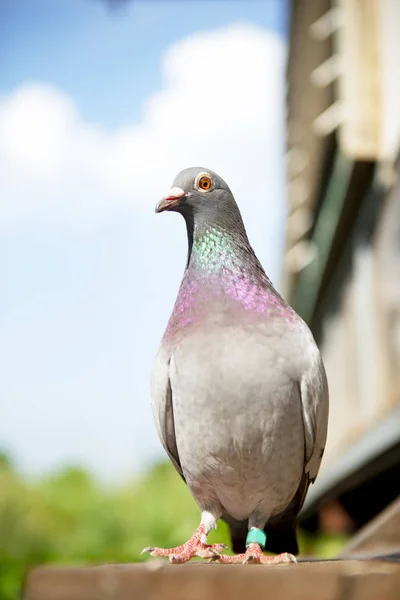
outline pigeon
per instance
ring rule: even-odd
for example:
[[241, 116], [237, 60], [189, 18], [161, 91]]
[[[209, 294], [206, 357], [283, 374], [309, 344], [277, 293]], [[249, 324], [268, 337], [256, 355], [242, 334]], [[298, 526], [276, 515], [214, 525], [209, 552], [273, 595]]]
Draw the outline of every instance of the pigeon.
[[[298, 549], [296, 534], [296, 517], [304, 502], [309, 485], [316, 480], [326, 443], [328, 414], [328, 384], [322, 359], [309, 327], [279, 294], [264, 271], [249, 242], [239, 209], [229, 187], [220, 176], [207, 168], [193, 167], [182, 171], [177, 175], [169, 192], [156, 206], [156, 213], [171, 211], [181, 213], [186, 223], [188, 242], [187, 262], [177, 298], [154, 362], [151, 378], [151, 404], [160, 440], [175, 468], [187, 484], [201, 512], [200, 524], [188, 542], [174, 548], [147, 547], [142, 551], [154, 556], [165, 556], [175, 563], [183, 563], [197, 556], [221, 563], [245, 563], [272, 564], [294, 562]], [[226, 555], [224, 544], [207, 544], [207, 536], [221, 518], [230, 528], [234, 555]]]

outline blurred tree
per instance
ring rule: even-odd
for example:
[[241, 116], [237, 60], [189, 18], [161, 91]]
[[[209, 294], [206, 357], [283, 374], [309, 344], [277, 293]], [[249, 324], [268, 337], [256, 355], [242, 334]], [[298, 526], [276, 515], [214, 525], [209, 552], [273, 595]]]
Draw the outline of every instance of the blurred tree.
[[[189, 536], [197, 524], [198, 510], [186, 487], [169, 464], [158, 465], [137, 481], [117, 490], [104, 489], [82, 468], [68, 468], [36, 482], [25, 482], [13, 468], [9, 458], [2, 453], [0, 463], [0, 600], [14, 600], [18, 595], [22, 579], [27, 569], [37, 564], [50, 563], [69, 563], [90, 564], [102, 562], [131, 562], [145, 559], [140, 554], [142, 548], [149, 544], [164, 545], [176, 545]], [[222, 537], [227, 540], [226, 530]]]
[[[168, 462], [155, 466], [143, 476], [119, 489], [102, 488], [89, 473], [78, 467], [64, 469], [38, 481], [25, 481], [16, 471], [7, 455], [3, 453], [0, 459], [0, 600], [14, 600], [19, 597], [19, 592], [25, 571], [35, 565], [47, 563], [86, 564], [141, 561], [145, 559], [140, 553], [143, 547], [150, 545], [169, 546], [177, 545], [189, 537], [198, 523], [199, 511], [187, 487]], [[343, 541], [328, 537], [318, 537], [316, 542], [303, 536], [300, 540], [303, 551], [311, 552], [317, 546], [319, 555], [334, 555]], [[209, 535], [210, 542], [220, 541], [229, 544], [229, 538], [226, 526], [222, 522], [218, 529]]]
[[12, 463], [11, 459], [8, 454], [4, 451], [1, 451], [0, 449], [0, 468], [6, 469], [12, 467]]

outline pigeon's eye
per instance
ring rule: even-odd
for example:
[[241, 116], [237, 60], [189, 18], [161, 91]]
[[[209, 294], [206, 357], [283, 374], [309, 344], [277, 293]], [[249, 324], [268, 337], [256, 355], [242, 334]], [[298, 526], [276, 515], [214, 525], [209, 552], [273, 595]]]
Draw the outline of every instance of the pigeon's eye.
[[196, 187], [200, 190], [203, 191], [209, 191], [212, 185], [211, 178], [207, 175], [203, 175], [198, 178]]

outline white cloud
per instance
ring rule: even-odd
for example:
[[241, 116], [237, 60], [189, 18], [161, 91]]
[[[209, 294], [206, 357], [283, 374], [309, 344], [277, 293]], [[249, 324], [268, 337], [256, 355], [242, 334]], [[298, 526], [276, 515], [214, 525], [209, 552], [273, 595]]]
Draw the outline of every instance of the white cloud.
[[179, 169], [196, 164], [209, 167], [219, 172], [228, 181], [241, 203], [255, 194], [263, 196], [263, 202], [271, 207], [281, 189], [281, 133], [283, 117], [283, 67], [285, 52], [283, 41], [269, 33], [252, 25], [238, 25], [226, 29], [192, 35], [176, 44], [166, 52], [163, 63], [163, 87], [145, 103], [143, 121], [110, 133], [82, 120], [72, 99], [62, 91], [44, 83], [27, 83], [0, 101], [0, 176], [1, 186], [0, 225], [14, 232], [21, 223], [36, 221], [78, 227], [92, 226], [105, 218], [119, 205], [136, 210], [150, 210]]
[[[43, 83], [27, 83], [0, 100], [0, 240], [7, 265], [3, 277], [11, 287], [7, 318], [0, 321], [0, 353], [6, 409], [0, 421], [0, 443], [11, 450], [27, 471], [41, 471], [77, 459], [109, 479], [130, 472], [161, 451], [150, 413], [148, 385], [151, 363], [173, 303], [182, 273], [186, 251], [185, 228], [178, 216], [153, 216], [154, 206], [180, 169], [197, 164], [216, 170], [228, 181], [242, 210], [252, 244], [273, 280], [277, 280], [285, 205], [283, 201], [283, 118], [285, 45], [277, 37], [251, 25], [237, 26], [191, 36], [167, 50], [162, 63], [162, 88], [145, 102], [142, 121], [112, 132], [83, 120], [75, 103], [65, 92]], [[110, 218], [110, 227], [98, 227]]]

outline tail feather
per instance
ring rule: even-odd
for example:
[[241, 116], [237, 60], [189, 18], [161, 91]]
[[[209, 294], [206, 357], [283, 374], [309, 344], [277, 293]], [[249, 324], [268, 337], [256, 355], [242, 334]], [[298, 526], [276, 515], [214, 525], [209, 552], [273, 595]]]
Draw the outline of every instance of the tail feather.
[[286, 522], [273, 526], [269, 525], [264, 532], [267, 533], [266, 550], [273, 553], [278, 554], [285, 552], [295, 555], [297, 555], [299, 551], [298, 546], [296, 530], [296, 523], [294, 518], [291, 522]]

